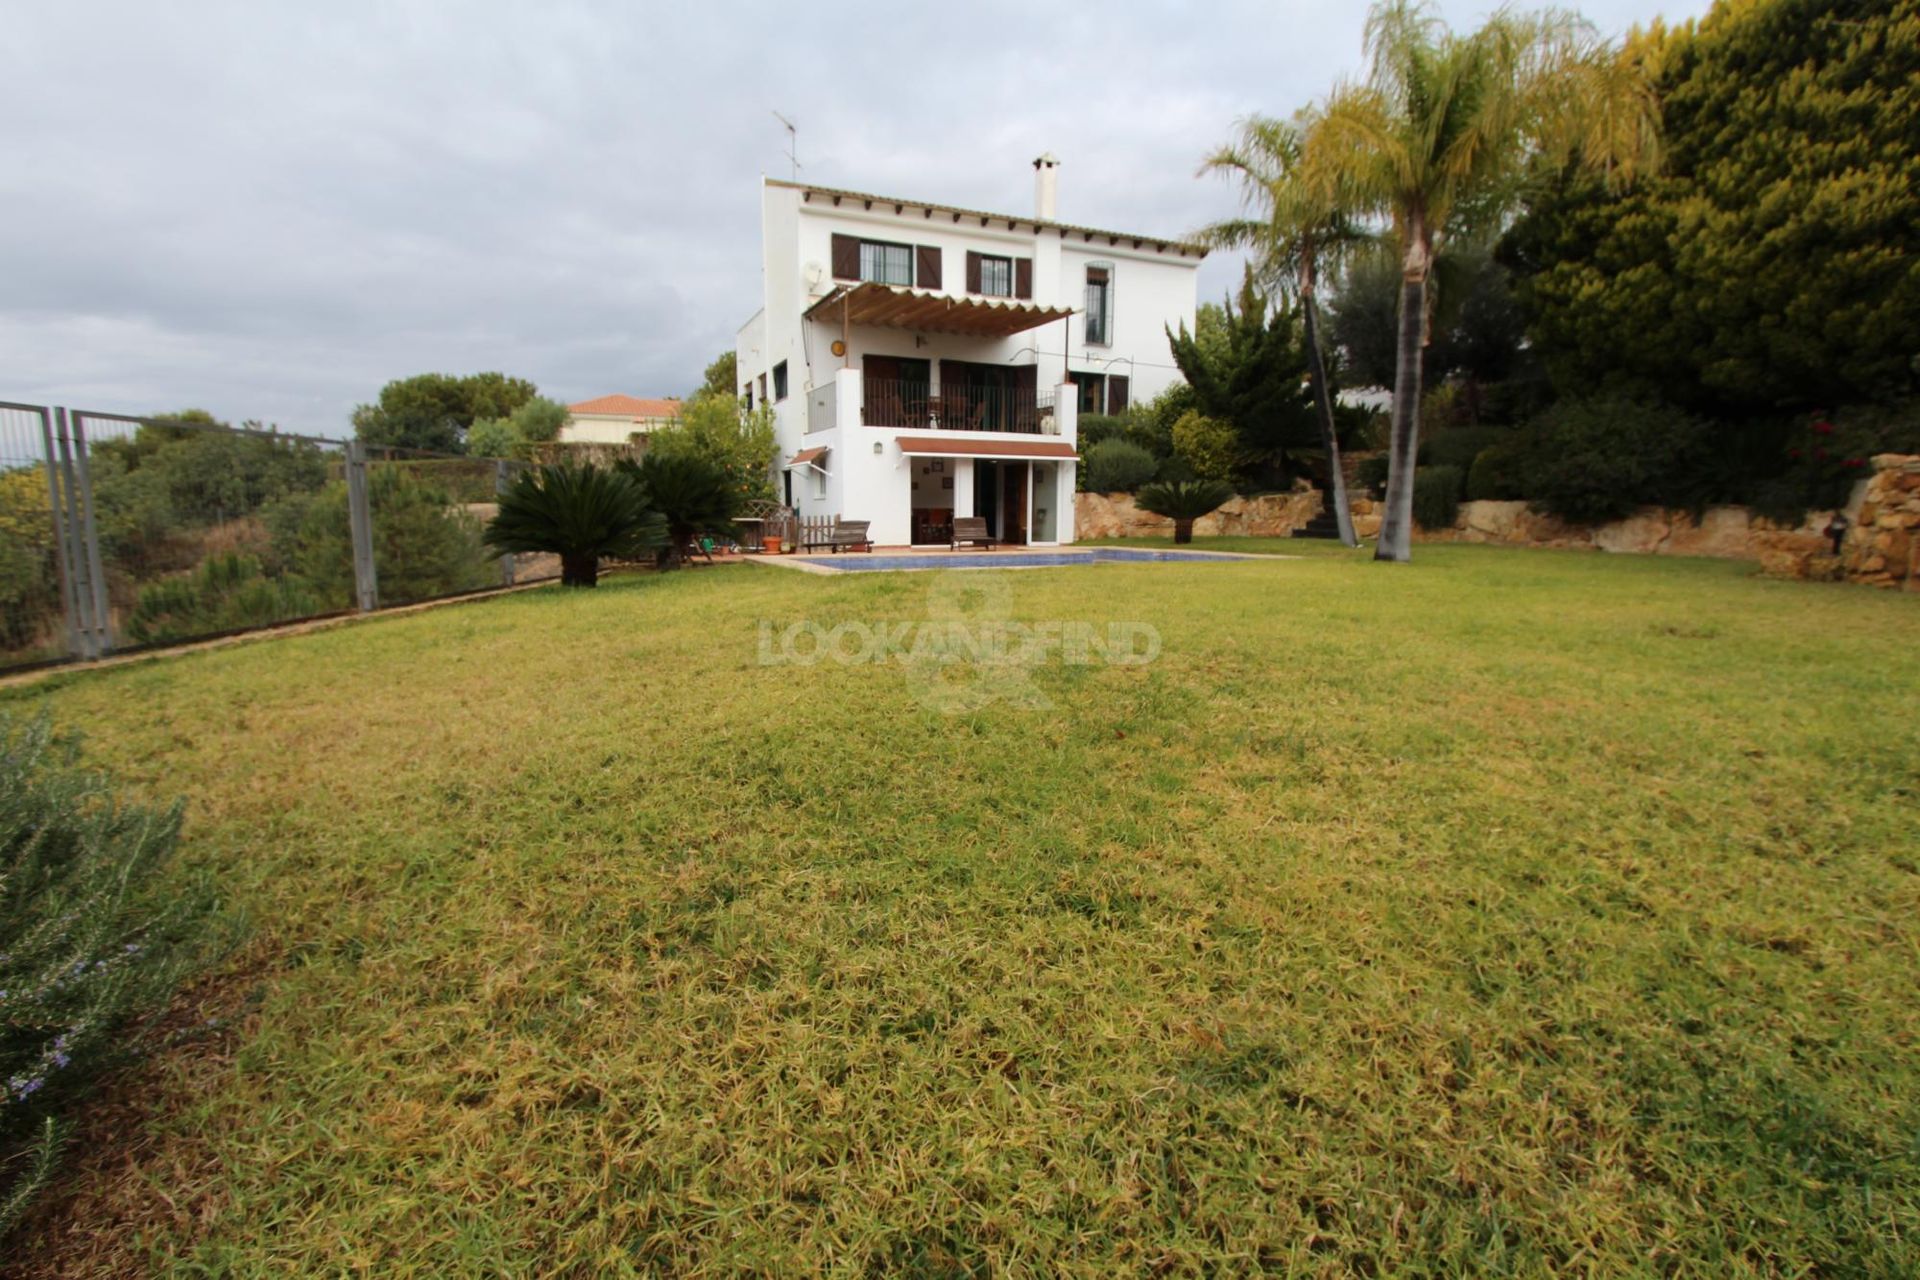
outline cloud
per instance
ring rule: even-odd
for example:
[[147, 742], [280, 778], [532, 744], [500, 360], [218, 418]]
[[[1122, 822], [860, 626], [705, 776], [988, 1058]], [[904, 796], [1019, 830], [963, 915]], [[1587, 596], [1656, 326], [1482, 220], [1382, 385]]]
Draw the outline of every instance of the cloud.
[[[1291, 111], [1359, 62], [1360, 7], [1236, 3], [1204, 12], [1173, 4], [1050, 7], [992, 1], [959, 11], [872, 4], [807, 11], [786, 6], [473, 3], [155, 6], [128, 2], [28, 6], [9, 18], [14, 56], [0, 84], [0, 117], [9, 121], [9, 162], [0, 173], [0, 395], [132, 412], [190, 406], [332, 435], [388, 379], [426, 370], [506, 369], [561, 397], [685, 393], [759, 302], [758, 177], [788, 170], [776, 108], [797, 117], [804, 176], [823, 183], [1023, 213], [1032, 205], [1030, 158], [1049, 148], [1062, 156], [1061, 214], [1070, 221], [1180, 235], [1235, 207], [1227, 185], [1193, 177], [1198, 159], [1250, 111]], [[1617, 0], [1592, 14], [1612, 30], [1658, 12], [1649, 0]], [[1225, 256], [1202, 269], [1202, 295], [1218, 296], [1238, 277]], [[1456, 24], [1478, 14], [1449, 3]]]

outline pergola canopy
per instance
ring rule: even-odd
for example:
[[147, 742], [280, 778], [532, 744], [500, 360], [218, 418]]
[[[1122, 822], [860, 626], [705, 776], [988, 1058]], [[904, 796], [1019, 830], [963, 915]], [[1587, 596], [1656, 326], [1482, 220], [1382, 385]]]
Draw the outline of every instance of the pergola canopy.
[[958, 296], [870, 282], [838, 285], [806, 311], [807, 318], [825, 322], [892, 327], [916, 331], [980, 337], [1006, 337], [1073, 315], [1073, 308], [1049, 307], [1009, 300]]
[[899, 436], [897, 442], [903, 453], [910, 455], [950, 457], [979, 457], [993, 459], [1027, 459], [1042, 458], [1073, 459], [1078, 456], [1073, 445], [1063, 440], [1013, 440], [964, 436], [942, 435], [938, 436]]

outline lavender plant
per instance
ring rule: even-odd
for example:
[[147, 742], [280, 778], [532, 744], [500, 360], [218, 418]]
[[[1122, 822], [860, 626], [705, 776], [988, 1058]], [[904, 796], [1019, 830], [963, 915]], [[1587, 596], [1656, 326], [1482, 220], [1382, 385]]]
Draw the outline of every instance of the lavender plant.
[[204, 882], [190, 876], [162, 876], [180, 835], [181, 805], [158, 809], [119, 802], [107, 776], [78, 767], [76, 739], [56, 734], [45, 716], [23, 724], [0, 716], [0, 1236], [10, 1229], [53, 1173], [65, 1129], [104, 1070], [126, 1059], [140, 1026], [162, 1013], [184, 977], [207, 957], [216, 929], [216, 901]]

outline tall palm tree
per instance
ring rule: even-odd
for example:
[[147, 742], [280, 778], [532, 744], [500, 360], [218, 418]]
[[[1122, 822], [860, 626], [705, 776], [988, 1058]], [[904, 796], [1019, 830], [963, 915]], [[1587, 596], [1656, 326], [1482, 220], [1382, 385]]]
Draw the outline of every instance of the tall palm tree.
[[1251, 216], [1216, 223], [1202, 230], [1202, 239], [1218, 246], [1253, 248], [1261, 275], [1271, 285], [1294, 292], [1301, 303], [1309, 368], [1329, 471], [1329, 496], [1342, 543], [1357, 547], [1333, 415], [1332, 398], [1319, 336], [1317, 293], [1321, 272], [1336, 270], [1354, 250], [1378, 239], [1347, 213], [1338, 185], [1308, 182], [1302, 170], [1303, 143], [1313, 117], [1305, 111], [1290, 122], [1256, 115], [1243, 122], [1238, 140], [1208, 156], [1201, 170], [1238, 176]]
[[1475, 32], [1458, 36], [1421, 0], [1383, 0], [1370, 10], [1364, 42], [1371, 66], [1366, 79], [1337, 86], [1304, 134], [1299, 165], [1306, 185], [1340, 193], [1343, 213], [1390, 221], [1400, 257], [1402, 281], [1386, 507], [1375, 559], [1404, 561], [1410, 558], [1411, 512], [1429, 280], [1439, 245], [1449, 237], [1492, 234], [1513, 214], [1529, 178], [1571, 163], [1626, 180], [1656, 159], [1657, 103], [1639, 64], [1613, 50], [1579, 15], [1558, 9], [1529, 14], [1500, 9]]

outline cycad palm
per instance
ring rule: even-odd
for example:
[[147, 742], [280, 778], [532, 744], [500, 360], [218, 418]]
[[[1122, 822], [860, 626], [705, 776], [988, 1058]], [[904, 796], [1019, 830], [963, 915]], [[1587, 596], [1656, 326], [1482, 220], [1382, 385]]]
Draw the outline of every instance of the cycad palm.
[[1309, 367], [1329, 473], [1329, 494], [1342, 543], [1356, 545], [1333, 415], [1331, 393], [1320, 342], [1317, 291], [1321, 272], [1337, 269], [1355, 249], [1377, 239], [1347, 213], [1340, 190], [1307, 181], [1302, 171], [1303, 141], [1313, 117], [1304, 112], [1292, 122], [1257, 115], [1242, 123], [1239, 139], [1208, 157], [1202, 170], [1238, 176], [1250, 216], [1216, 223], [1202, 231], [1203, 239], [1220, 246], [1252, 248], [1266, 284], [1292, 290], [1301, 302]]
[[1372, 67], [1365, 81], [1340, 85], [1316, 114], [1304, 137], [1298, 169], [1307, 188], [1338, 194], [1338, 207], [1350, 216], [1389, 219], [1401, 254], [1402, 283], [1387, 502], [1375, 558], [1408, 560], [1427, 289], [1438, 245], [1446, 238], [1495, 233], [1513, 210], [1529, 176], [1569, 160], [1627, 178], [1654, 159], [1657, 108], [1648, 80], [1576, 14], [1554, 9], [1528, 15], [1501, 10], [1470, 35], [1454, 35], [1426, 4], [1389, 0], [1371, 10], [1365, 36]]
[[487, 544], [504, 553], [551, 553], [560, 556], [563, 585], [595, 587], [600, 558], [633, 558], [657, 548], [665, 538], [665, 521], [649, 509], [644, 487], [627, 474], [586, 465], [547, 465], [521, 473], [500, 497], [499, 509], [483, 535]]

